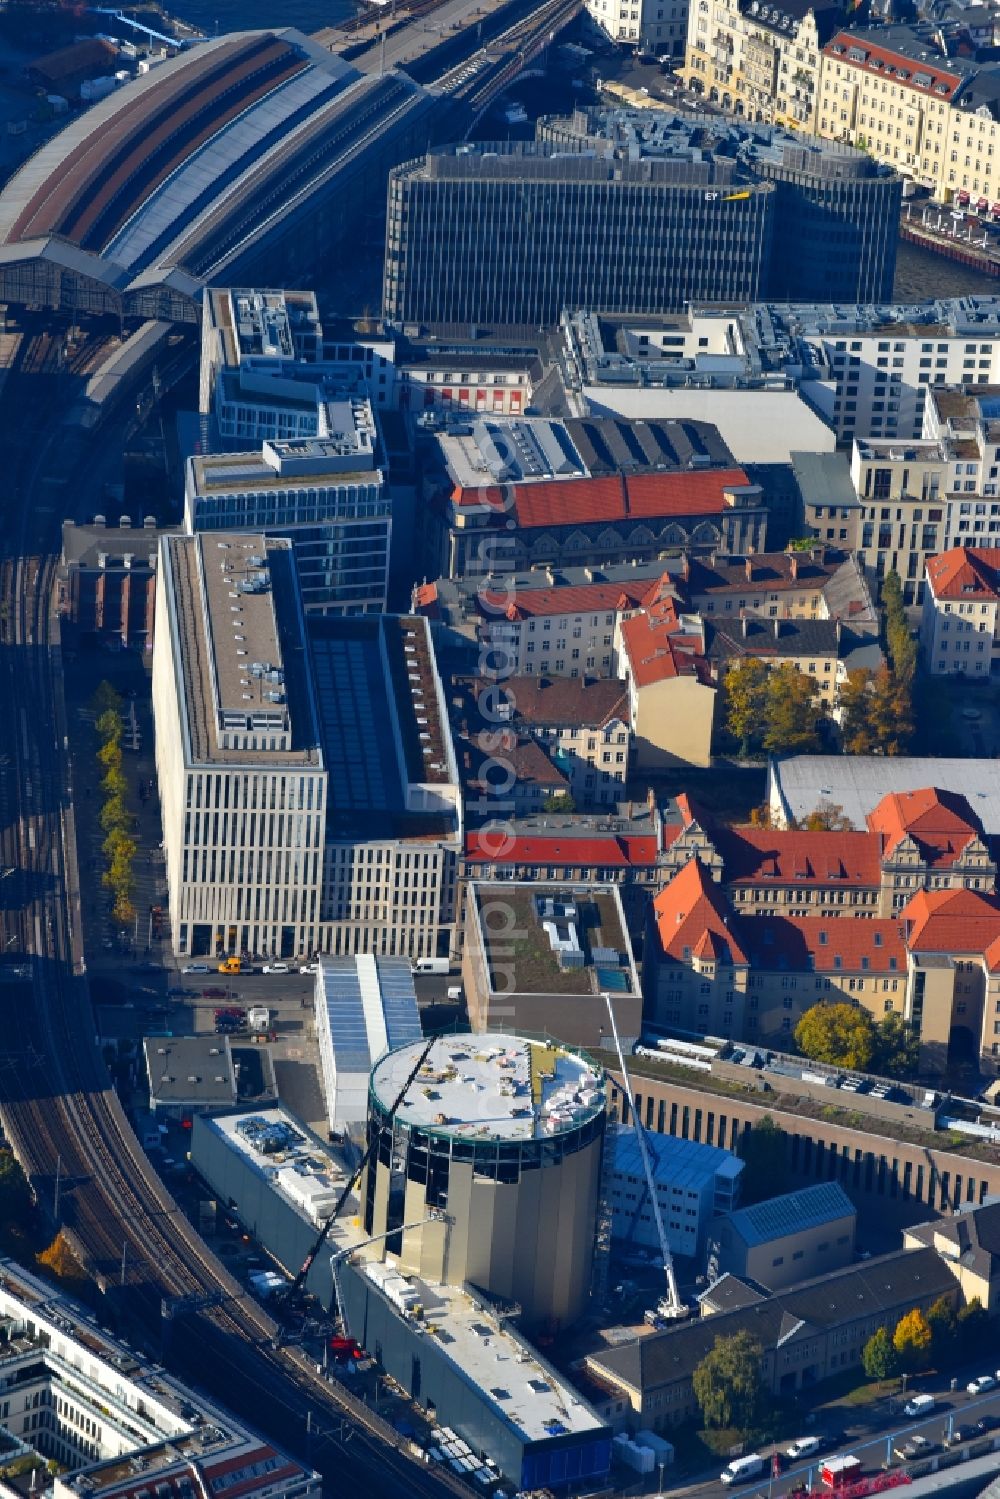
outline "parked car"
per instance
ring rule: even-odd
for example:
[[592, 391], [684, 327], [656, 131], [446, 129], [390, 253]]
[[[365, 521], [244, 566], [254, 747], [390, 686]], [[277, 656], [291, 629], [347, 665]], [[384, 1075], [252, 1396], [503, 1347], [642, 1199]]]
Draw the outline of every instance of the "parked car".
[[264, 963], [262, 970], [263, 974], [287, 974], [291, 972], [290, 965], [283, 962]]
[[228, 993], [225, 988], [218, 986], [210, 986], [202, 990], [202, 998], [226, 998]]
[[976, 1395], [983, 1393], [996, 1387], [997, 1381], [994, 1375], [987, 1374], [973, 1379], [967, 1385], [966, 1389], [969, 1394]]
[[976, 1432], [981, 1435], [994, 1431], [1000, 1424], [1000, 1416], [989, 1413], [985, 1413], [976, 1423]]
[[212, 970], [208, 963], [193, 963], [183, 966], [182, 973], [186, 975], [191, 974], [209, 974]]
[[183, 986], [168, 986], [167, 995], [171, 997], [186, 995], [189, 991]]
[[947, 1447], [952, 1447], [974, 1440], [979, 1434], [978, 1429], [971, 1425], [956, 1423], [953, 1427], [950, 1435], [944, 1436], [943, 1445]]
[[300, 974], [315, 974], [319, 972], [319, 962], [308, 962], [301, 965], [298, 970]]

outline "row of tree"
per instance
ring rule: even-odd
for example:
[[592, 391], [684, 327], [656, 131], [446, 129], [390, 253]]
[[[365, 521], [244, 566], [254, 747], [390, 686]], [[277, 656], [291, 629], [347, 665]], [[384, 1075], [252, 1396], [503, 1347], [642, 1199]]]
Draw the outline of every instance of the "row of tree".
[[844, 1002], [824, 1002], [814, 1005], [803, 1014], [794, 1031], [796, 1045], [803, 1054], [821, 1063], [853, 1070], [872, 1070], [884, 1076], [900, 1078], [915, 1076], [919, 1061], [919, 1039], [900, 1013], [890, 1012], [877, 1022], [864, 1007]]
[[[891, 1330], [887, 1325], [877, 1329], [862, 1349], [862, 1366], [869, 1379], [885, 1380], [901, 1373], [911, 1373], [972, 1358], [981, 1352], [989, 1335], [988, 1316], [977, 1298], [956, 1310], [947, 1296], [940, 1296], [925, 1313], [918, 1306], [905, 1313]], [[752, 1433], [767, 1415], [768, 1393], [764, 1377], [763, 1345], [746, 1329], [732, 1335], [716, 1337], [714, 1345], [694, 1370], [692, 1382], [705, 1427]]]
[[917, 651], [906, 616], [900, 580], [896, 571], [891, 571], [884, 581], [881, 595], [883, 634], [886, 661], [877, 672], [864, 669], [851, 672], [840, 693], [842, 745], [846, 753], [898, 755], [906, 750], [914, 730], [912, 691], [917, 663]]
[[900, 1373], [918, 1372], [934, 1365], [971, 1358], [981, 1351], [987, 1324], [987, 1315], [978, 1298], [974, 1298], [956, 1312], [949, 1298], [941, 1295], [924, 1314], [917, 1306], [903, 1315], [891, 1333], [887, 1326], [879, 1327], [862, 1349], [862, 1362], [865, 1373], [871, 1379], [886, 1380]]
[[134, 903], [134, 861], [138, 846], [132, 834], [134, 820], [126, 805], [127, 782], [123, 769], [122, 741], [123, 729], [121, 699], [108, 682], [100, 683], [94, 698], [95, 726], [99, 742], [97, 758], [102, 771], [101, 787], [104, 799], [99, 818], [104, 837], [103, 848], [105, 867], [101, 882], [113, 893], [112, 920], [124, 929], [133, 925], [136, 915]]

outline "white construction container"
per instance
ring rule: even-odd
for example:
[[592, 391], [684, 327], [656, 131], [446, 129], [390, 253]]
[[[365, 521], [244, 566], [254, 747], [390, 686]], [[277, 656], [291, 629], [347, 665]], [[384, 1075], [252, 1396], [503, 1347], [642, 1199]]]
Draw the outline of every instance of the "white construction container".
[[634, 1440], [638, 1445], [650, 1448], [654, 1453], [657, 1465], [668, 1465], [674, 1462], [674, 1448], [672, 1444], [652, 1431], [644, 1429], [636, 1433]]
[[641, 1474], [650, 1474], [656, 1465], [655, 1457], [651, 1448], [639, 1445], [623, 1433], [613, 1437], [613, 1452], [620, 1462]]
[[254, 1006], [249, 1009], [247, 1018], [249, 1031], [258, 1033], [267, 1030], [270, 1024], [271, 1013], [269, 1008], [262, 1006]]
[[118, 86], [116, 79], [112, 76], [105, 76], [94, 79], [86, 80], [80, 86], [80, 97], [82, 102], [94, 102], [110, 95]]

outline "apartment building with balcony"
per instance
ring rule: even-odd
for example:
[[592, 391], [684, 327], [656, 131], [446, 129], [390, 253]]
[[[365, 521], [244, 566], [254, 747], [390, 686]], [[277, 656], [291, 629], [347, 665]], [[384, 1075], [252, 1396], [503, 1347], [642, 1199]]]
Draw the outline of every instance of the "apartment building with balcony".
[[815, 131], [822, 49], [843, 19], [842, 7], [819, 0], [782, 0], [776, 7], [759, 0], [691, 0], [683, 77], [693, 89], [721, 107], [751, 121], [772, 123], [810, 132]]

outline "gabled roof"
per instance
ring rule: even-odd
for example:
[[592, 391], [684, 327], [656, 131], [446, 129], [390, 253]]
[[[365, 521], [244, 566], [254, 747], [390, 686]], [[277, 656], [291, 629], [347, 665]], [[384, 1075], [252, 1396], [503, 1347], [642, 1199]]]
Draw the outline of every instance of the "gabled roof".
[[907, 934], [907, 945], [913, 953], [930, 952], [953, 955], [984, 954], [995, 949], [1000, 926], [1000, 899], [967, 889], [919, 890], [900, 912]]
[[654, 920], [663, 953], [679, 961], [686, 961], [701, 946], [700, 956], [713, 956], [722, 961], [745, 964], [748, 960], [735, 929], [735, 922], [724, 894], [697, 857], [691, 859], [657, 895], [653, 903]]
[[577, 729], [590, 727], [601, 728], [616, 720], [628, 724], [630, 716], [625, 684], [617, 678], [592, 679], [576, 677], [512, 676], [503, 681], [500, 689], [511, 706], [513, 721], [533, 725], [556, 725]]
[[494, 831], [471, 831], [466, 836], [465, 852], [467, 860], [495, 864], [533, 864], [541, 866], [641, 867], [655, 865], [657, 856], [656, 837], [651, 835], [613, 835], [584, 838], [574, 837], [516, 835], [500, 839]]
[[947, 68], [933, 56], [926, 54], [926, 60], [918, 60], [903, 50], [897, 51], [879, 41], [876, 34], [840, 30], [835, 34], [823, 49], [825, 55], [850, 66], [859, 68], [887, 80], [892, 79], [931, 96], [951, 101], [961, 89], [965, 75], [954, 69]]
[[710, 671], [704, 657], [702, 636], [686, 633], [673, 599], [660, 598], [653, 610], [644, 610], [623, 621], [620, 628], [622, 647], [636, 689], [682, 676], [695, 676], [706, 685], [710, 683]]
[[951, 865], [970, 841], [982, 837], [982, 829], [965, 798], [959, 793], [928, 787], [912, 791], [894, 792], [884, 796], [867, 818], [869, 830], [884, 837], [884, 854], [890, 857], [907, 836], [913, 838], [926, 862], [939, 867]]
[[749, 1207], [739, 1209], [726, 1215], [725, 1224], [749, 1247], [757, 1246], [840, 1219], [856, 1216], [856, 1209], [839, 1184], [835, 1182], [825, 1182], [765, 1200]]
[[455, 487], [451, 500], [458, 506], [484, 506], [513, 515], [518, 526], [528, 529], [631, 519], [651, 519], [721, 514], [728, 505], [726, 491], [751, 486], [746, 473], [739, 467], [642, 475], [580, 478], [526, 483], [512, 486]]
[[946, 1259], [952, 1259], [990, 1279], [1000, 1276], [1000, 1202], [993, 1202], [960, 1211], [953, 1217], [918, 1225], [906, 1231], [927, 1246], [935, 1246]]
[[694, 595], [738, 594], [759, 591], [789, 592], [822, 590], [847, 559], [845, 552], [817, 545], [813, 552], [761, 553], [746, 557], [689, 557], [683, 579], [687, 593]]
[[[518, 590], [505, 611], [505, 617], [512, 622], [534, 617], [622, 610], [637, 607], [650, 588], [648, 579], [634, 582], [607, 582], [576, 586], [558, 586]], [[495, 601], [507, 597], [485, 591], [476, 595], [476, 608], [491, 621], [497, 617]]]
[[880, 838], [876, 835], [858, 832], [777, 830], [749, 827], [719, 828], [713, 840], [724, 864], [724, 876], [727, 884], [742, 885], [767, 883], [801, 885], [803, 889], [817, 886], [852, 887], [878, 887], [881, 879]]
[[1000, 597], [1000, 548], [972, 548], [958, 547], [929, 558], [926, 565], [927, 582], [934, 597], [943, 600], [958, 600], [997, 601]]

